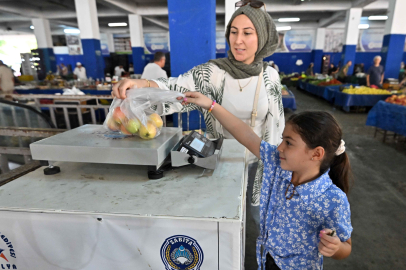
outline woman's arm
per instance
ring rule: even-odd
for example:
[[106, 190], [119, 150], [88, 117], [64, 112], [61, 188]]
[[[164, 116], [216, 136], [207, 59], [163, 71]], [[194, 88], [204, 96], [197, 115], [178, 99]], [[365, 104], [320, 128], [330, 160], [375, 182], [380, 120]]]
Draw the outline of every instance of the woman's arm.
[[[260, 152], [261, 138], [257, 136], [253, 130], [246, 124], [238, 118], [229, 112], [220, 105], [219, 104], [215, 104], [212, 110], [212, 114], [234, 137], [238, 141], [257, 157], [260, 159]], [[193, 103], [207, 110], [211, 108], [212, 104], [212, 100], [202, 94], [198, 92], [187, 92], [183, 94], [187, 97], [184, 100], [183, 104]]]
[[117, 98], [124, 99], [126, 98], [126, 91], [131, 88], [135, 87], [140, 88], [144, 88], [148, 87], [148, 81], [149, 83], [149, 87], [152, 87], [159, 88], [158, 84], [155, 82], [151, 80], [141, 79], [125, 79], [120, 81], [112, 87], [112, 96]]

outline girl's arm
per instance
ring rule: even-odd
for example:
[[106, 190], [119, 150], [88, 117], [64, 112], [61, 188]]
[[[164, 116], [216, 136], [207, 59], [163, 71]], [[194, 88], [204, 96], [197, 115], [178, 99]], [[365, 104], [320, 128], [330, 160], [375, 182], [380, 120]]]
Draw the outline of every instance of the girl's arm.
[[351, 238], [350, 238], [345, 242], [341, 242], [341, 240], [336, 236], [330, 236], [327, 234], [333, 232], [329, 229], [325, 229], [320, 232], [320, 237], [319, 250], [322, 255], [327, 257], [331, 257], [334, 259], [339, 260], [347, 258], [350, 254], [351, 253], [352, 245]]
[[[238, 141], [257, 157], [260, 158], [260, 150], [261, 138], [255, 134], [255, 132], [246, 124], [238, 118], [229, 112], [220, 105], [216, 103], [213, 108], [212, 111], [213, 116], [227, 129], [229, 133], [233, 135], [236, 140]], [[187, 105], [188, 103], [192, 103], [197, 105], [208, 111], [211, 107], [213, 101], [199, 92], [187, 92], [184, 93], [186, 97], [182, 104]]]

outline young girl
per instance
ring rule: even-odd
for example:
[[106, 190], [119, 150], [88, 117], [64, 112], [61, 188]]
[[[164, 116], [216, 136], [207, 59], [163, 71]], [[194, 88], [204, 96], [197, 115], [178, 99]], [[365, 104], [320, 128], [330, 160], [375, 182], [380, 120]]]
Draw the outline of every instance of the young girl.
[[337, 121], [327, 112], [305, 112], [292, 116], [287, 122], [283, 132], [282, 143], [278, 146], [271, 145], [260, 139], [249, 126], [233, 115], [215, 102], [198, 92], [186, 92], [183, 104], [193, 103], [211, 112], [216, 119], [243, 145], [264, 162], [264, 172], [260, 203], [260, 235], [257, 241], [257, 259], [259, 268], [270, 269], [323, 269], [323, 256], [331, 257], [335, 259], [343, 259], [349, 256], [351, 252], [351, 235], [352, 229], [350, 217], [350, 209], [346, 194], [349, 189], [349, 181], [350, 167], [349, 162], [342, 139], [342, 133]]

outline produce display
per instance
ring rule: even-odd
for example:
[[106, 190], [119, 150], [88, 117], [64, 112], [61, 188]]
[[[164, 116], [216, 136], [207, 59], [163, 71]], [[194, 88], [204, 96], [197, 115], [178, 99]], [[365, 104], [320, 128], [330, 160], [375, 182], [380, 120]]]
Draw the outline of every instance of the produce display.
[[143, 139], [147, 140], [152, 139], [160, 135], [163, 124], [162, 118], [154, 110], [158, 109], [157, 105], [167, 102], [173, 103], [181, 101], [176, 99], [179, 97], [184, 97], [184, 95], [178, 92], [153, 88], [142, 89], [132, 89], [126, 92], [127, 97], [124, 100], [115, 98], [112, 103], [108, 114], [104, 123], [105, 128], [111, 131], [118, 132], [124, 135], [132, 136], [136, 135]]
[[385, 101], [389, 103], [400, 105], [406, 106], [406, 95], [402, 95], [396, 96], [398, 95], [392, 95], [392, 96], [387, 98]]
[[331, 80], [323, 82], [321, 82], [318, 84], [316, 85], [321, 86], [328, 86], [339, 85], [343, 84], [341, 82], [335, 79], [331, 79]]
[[349, 94], [362, 95], [390, 95], [391, 93], [390, 91], [379, 89], [372, 88], [365, 86], [355, 87], [351, 86], [348, 88], [346, 88], [341, 92]]

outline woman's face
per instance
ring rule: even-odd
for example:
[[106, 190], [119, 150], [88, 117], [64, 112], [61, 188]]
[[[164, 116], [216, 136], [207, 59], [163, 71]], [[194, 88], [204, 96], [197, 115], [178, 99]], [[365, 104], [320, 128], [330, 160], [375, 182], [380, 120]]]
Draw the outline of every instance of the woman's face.
[[231, 50], [233, 54], [235, 59], [242, 62], [246, 64], [250, 64], [254, 61], [256, 52], [258, 48], [258, 38], [256, 30], [253, 24], [250, 20], [246, 15], [241, 14], [234, 19], [231, 25], [230, 34], [229, 38]]

